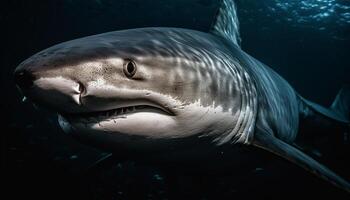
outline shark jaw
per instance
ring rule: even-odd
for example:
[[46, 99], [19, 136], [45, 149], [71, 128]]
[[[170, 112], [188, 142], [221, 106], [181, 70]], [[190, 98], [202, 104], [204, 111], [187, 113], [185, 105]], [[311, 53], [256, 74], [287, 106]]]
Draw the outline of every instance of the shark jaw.
[[154, 130], [161, 130], [163, 131], [176, 125], [176, 114], [169, 109], [154, 103], [146, 102], [142, 104], [124, 103], [122, 107], [117, 107], [114, 109], [93, 111], [89, 112], [67, 113], [58, 113], [59, 118], [58, 119], [61, 127], [65, 132], [72, 133], [70, 132], [99, 133], [120, 134], [145, 136], [145, 132], [150, 134], [145, 137], [157, 137], [161, 136], [161, 133]]
[[[232, 131], [232, 115], [231, 111], [226, 112], [220, 107], [212, 105], [203, 107], [199, 101], [194, 103], [168, 108], [164, 107], [159, 104], [148, 105], [136, 104], [103, 111], [97, 111], [81, 113], [65, 114], [64, 113], [58, 114], [58, 120], [63, 131], [84, 140], [91, 138], [88, 142], [93, 141], [92, 143], [105, 144], [111, 144], [111, 146], [123, 146], [152, 149], [154, 144], [158, 145], [157, 141], [169, 141], [175, 139], [185, 139], [193, 136], [202, 138], [208, 136], [214, 139], [220, 133], [227, 131], [227, 128]], [[218, 126], [212, 125], [218, 120], [220, 121]]]
[[105, 121], [116, 120], [120, 118], [126, 118], [131, 115], [136, 115], [142, 113], [149, 113], [167, 115], [173, 116], [174, 115], [171, 111], [154, 106], [148, 105], [129, 105], [131, 106], [124, 107], [120, 107], [115, 109], [99, 111], [88, 112], [80, 113], [64, 113], [60, 114], [70, 121], [77, 122], [87, 123], [92, 123]]

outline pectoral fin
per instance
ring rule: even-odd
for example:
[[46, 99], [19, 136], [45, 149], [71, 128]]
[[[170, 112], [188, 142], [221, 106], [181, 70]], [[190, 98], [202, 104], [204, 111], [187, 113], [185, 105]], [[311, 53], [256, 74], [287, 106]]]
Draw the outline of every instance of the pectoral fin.
[[325, 180], [330, 182], [336, 186], [350, 192], [350, 184], [345, 180], [309, 156], [292, 146], [275, 137], [271, 134], [265, 133], [257, 133], [255, 136], [255, 140], [253, 141], [253, 145], [271, 152], [284, 158], [300, 166]]

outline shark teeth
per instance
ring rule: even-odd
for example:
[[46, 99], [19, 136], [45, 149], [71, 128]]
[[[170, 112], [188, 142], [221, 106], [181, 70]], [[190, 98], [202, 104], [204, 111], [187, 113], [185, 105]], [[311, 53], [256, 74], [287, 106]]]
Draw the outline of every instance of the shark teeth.
[[126, 114], [136, 113], [136, 112], [148, 110], [162, 110], [160, 109], [152, 106], [144, 105], [140, 105], [136, 106], [132, 106], [119, 108], [106, 111], [98, 111], [86, 113], [82, 113], [68, 114], [64, 115], [70, 118], [72, 118], [70, 117], [84, 119], [90, 121], [91, 121], [99, 119], [110, 118], [121, 118], [125, 117]]
[[92, 123], [100, 123], [103, 121], [109, 121], [113, 123], [117, 123], [117, 119], [123, 118], [127, 118], [129, 113], [130, 114], [142, 112], [155, 113], [172, 116], [176, 115], [170, 111], [168, 111], [157, 106], [143, 105], [137, 105], [135, 106], [131, 106], [118, 108], [109, 110], [99, 111], [85, 112], [84, 114], [83, 112], [77, 113], [58, 113], [65, 118], [71, 123], [81, 123], [85, 124]]
[[136, 110], [136, 107], [135, 106], [131, 106], [131, 107], [120, 108], [107, 111], [101, 112], [104, 113], [106, 117], [115, 116], [121, 115], [123, 114], [127, 114], [132, 112]]

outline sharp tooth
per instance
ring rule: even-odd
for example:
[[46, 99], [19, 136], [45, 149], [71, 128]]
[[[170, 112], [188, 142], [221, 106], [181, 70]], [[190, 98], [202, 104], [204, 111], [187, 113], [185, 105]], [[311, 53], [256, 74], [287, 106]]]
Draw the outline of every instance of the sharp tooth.
[[26, 96], [24, 96], [22, 100], [22, 102], [26, 102], [28, 100]]

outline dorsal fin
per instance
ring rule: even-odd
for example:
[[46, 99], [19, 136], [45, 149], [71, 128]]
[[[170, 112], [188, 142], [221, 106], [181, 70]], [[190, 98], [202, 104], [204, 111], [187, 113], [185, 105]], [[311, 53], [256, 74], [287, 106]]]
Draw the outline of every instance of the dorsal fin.
[[238, 46], [240, 46], [241, 39], [239, 33], [239, 23], [237, 15], [236, 6], [234, 0], [222, 0], [221, 6], [219, 8], [216, 15], [212, 25], [211, 28], [210, 32], [223, 37], [231, 41]]

